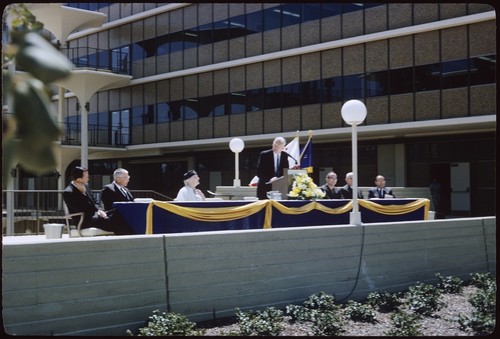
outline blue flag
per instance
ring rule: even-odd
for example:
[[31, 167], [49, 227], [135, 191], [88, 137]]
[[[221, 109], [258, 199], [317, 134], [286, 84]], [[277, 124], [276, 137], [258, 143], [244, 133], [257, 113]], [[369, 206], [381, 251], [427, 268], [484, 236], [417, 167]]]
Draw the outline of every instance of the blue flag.
[[[301, 168], [313, 167], [312, 166], [312, 139], [309, 139], [308, 143], [302, 148], [300, 153], [302, 154], [301, 163]], [[305, 151], [304, 149], [305, 147]]]

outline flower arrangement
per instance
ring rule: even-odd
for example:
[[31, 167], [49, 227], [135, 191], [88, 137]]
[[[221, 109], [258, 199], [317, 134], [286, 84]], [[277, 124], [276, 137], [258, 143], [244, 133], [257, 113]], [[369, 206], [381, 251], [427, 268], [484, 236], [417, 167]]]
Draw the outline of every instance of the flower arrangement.
[[294, 175], [294, 180], [292, 184], [291, 190], [288, 194], [288, 198], [296, 200], [304, 200], [321, 199], [325, 197], [326, 193], [314, 183], [311, 177], [306, 173], [298, 175]]

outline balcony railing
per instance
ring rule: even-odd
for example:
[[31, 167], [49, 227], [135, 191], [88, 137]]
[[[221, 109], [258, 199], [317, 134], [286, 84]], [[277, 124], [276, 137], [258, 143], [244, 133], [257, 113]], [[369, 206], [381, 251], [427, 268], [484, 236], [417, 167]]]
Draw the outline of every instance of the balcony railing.
[[[128, 129], [116, 127], [110, 127], [109, 125], [95, 124], [88, 123], [88, 145], [92, 146], [111, 147], [109, 146], [122, 147], [130, 144], [130, 136], [128, 132]], [[62, 124], [63, 134], [61, 138], [61, 143], [64, 145], [81, 145], [81, 126], [80, 122], [68, 122]]]
[[[88, 145], [98, 147], [115, 147], [119, 148], [131, 144], [130, 139], [129, 128], [117, 126], [110, 126], [106, 124], [98, 124], [88, 123]], [[62, 132], [60, 139], [62, 145], [81, 145], [81, 129], [80, 116], [73, 116], [70, 118], [77, 122], [63, 122], [59, 124]], [[3, 113], [5, 117], [12, 117], [13, 113], [4, 113]]]
[[131, 65], [129, 53], [116, 50], [105, 50], [88, 47], [75, 47], [73, 48], [67, 48], [61, 49], [61, 52], [74, 64], [76, 68], [87, 68], [102, 71], [109, 71], [113, 73], [131, 75]]
[[[64, 216], [63, 201], [62, 195], [63, 191], [57, 190], [6, 190], [2, 192], [2, 234], [7, 235], [14, 235], [43, 234], [43, 224], [48, 223], [62, 223], [61, 217]], [[130, 190], [135, 198], [151, 198], [157, 200], [166, 201], [173, 199], [156, 191], [148, 190]], [[100, 189], [92, 192], [97, 201], [100, 203]]]

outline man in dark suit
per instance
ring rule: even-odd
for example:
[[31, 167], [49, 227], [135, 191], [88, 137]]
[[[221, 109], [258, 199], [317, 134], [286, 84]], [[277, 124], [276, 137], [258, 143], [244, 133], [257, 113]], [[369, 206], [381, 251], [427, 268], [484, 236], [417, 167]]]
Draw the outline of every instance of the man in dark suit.
[[342, 199], [341, 193], [340, 191], [341, 187], [335, 187], [335, 186], [337, 182], [337, 176], [335, 172], [331, 171], [326, 176], [326, 183], [320, 187], [326, 194], [325, 199]]
[[121, 223], [119, 219], [99, 208], [88, 186], [89, 176], [88, 169], [81, 167], [75, 167], [71, 174], [72, 180], [63, 193], [63, 198], [65, 203], [68, 208], [69, 213], [74, 213], [83, 212], [84, 214], [82, 228], [96, 227], [108, 231], [113, 232], [118, 235], [129, 234], [133, 234], [132, 230], [125, 223]]
[[257, 176], [259, 180], [257, 187], [257, 197], [260, 199], [268, 199], [267, 192], [272, 191], [272, 185], [270, 182], [274, 181], [283, 175], [283, 170], [289, 167], [289, 163], [288, 160], [289, 154], [283, 151], [283, 150], [286, 145], [286, 140], [282, 137], [276, 137], [273, 142], [272, 149], [266, 150], [261, 152], [259, 158], [257, 168]]
[[109, 211], [114, 209], [113, 202], [121, 202], [132, 201], [134, 200], [133, 196], [127, 187], [128, 183], [130, 179], [129, 172], [123, 168], [119, 168], [114, 171], [113, 175], [114, 181], [111, 183], [104, 186], [102, 190], [101, 199], [105, 210]]
[[[340, 190], [340, 192], [342, 199], [352, 199], [353, 195], [352, 185], [353, 183], [353, 174], [352, 172], [348, 172], [345, 177], [346, 185], [342, 186]], [[358, 188], [358, 199], [363, 199], [363, 195], [362, 191]]]
[[368, 199], [375, 198], [383, 199], [386, 198], [395, 198], [395, 196], [391, 188], [389, 188], [385, 187], [386, 182], [385, 178], [381, 175], [377, 175], [375, 179], [375, 183], [376, 187], [372, 188], [368, 191]]

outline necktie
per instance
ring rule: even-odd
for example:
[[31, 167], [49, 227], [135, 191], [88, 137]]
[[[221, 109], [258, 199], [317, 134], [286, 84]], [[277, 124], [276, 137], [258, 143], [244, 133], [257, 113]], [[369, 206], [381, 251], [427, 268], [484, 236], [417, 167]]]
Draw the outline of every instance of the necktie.
[[277, 177], [279, 176], [279, 172], [280, 158], [279, 153], [276, 158], [276, 162], [275, 175]]
[[383, 198], [383, 194], [381, 189], [378, 189], [378, 192], [379, 198]]
[[126, 198], [128, 199], [129, 198], [127, 193], [125, 189], [125, 188], [122, 187], [120, 188], [122, 193], [125, 197]]

